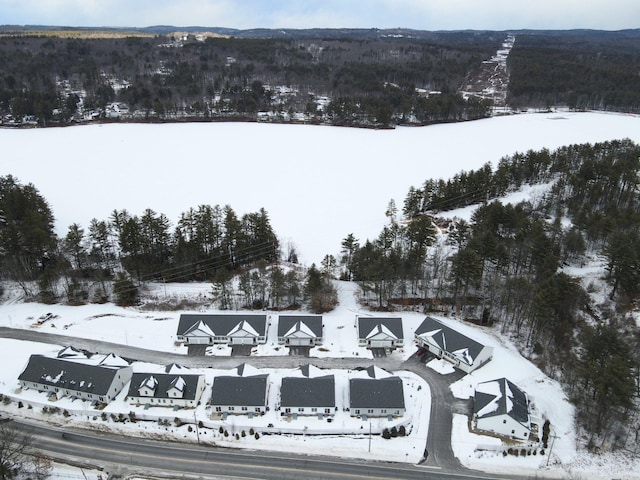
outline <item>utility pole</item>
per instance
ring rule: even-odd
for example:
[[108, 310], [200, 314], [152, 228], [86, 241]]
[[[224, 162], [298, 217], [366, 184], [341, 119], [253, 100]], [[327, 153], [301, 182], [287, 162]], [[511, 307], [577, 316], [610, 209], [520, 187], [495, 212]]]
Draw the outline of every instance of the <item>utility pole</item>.
[[194, 411], [193, 413], [194, 417], [194, 421], [197, 438], [197, 442], [198, 444], [200, 443], [199, 432], [198, 424], [196, 416], [196, 410], [194, 407]]
[[371, 436], [372, 438], [371, 429], [371, 420], [369, 420], [369, 437], [368, 448], [368, 452], [371, 452]]
[[561, 438], [553, 434], [551, 435], [550, 435], [552, 439], [552, 442], [550, 447], [546, 464], [547, 468], [549, 465], [549, 463], [551, 456], [552, 451], [555, 441], [556, 438]]

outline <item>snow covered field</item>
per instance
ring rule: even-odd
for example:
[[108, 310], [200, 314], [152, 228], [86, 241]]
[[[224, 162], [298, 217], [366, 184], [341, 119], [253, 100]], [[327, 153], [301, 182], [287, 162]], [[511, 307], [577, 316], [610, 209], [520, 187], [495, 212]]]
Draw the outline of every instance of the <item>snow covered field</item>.
[[86, 229], [91, 219], [106, 220], [114, 209], [126, 209], [133, 214], [141, 214], [146, 207], [166, 215], [175, 225], [181, 213], [200, 204], [230, 204], [239, 215], [265, 208], [283, 244], [290, 242], [297, 246], [301, 261], [306, 264], [319, 263], [325, 254], [338, 254], [342, 238], [351, 233], [361, 240], [376, 237], [387, 220], [384, 214], [390, 198], [401, 208], [410, 186], [419, 186], [428, 178], [448, 178], [461, 170], [475, 169], [487, 162], [497, 163], [501, 157], [529, 149], [554, 148], [564, 145], [624, 138], [640, 141], [640, 117], [614, 114], [556, 112], [497, 117], [479, 121], [421, 127], [403, 127], [392, 130], [375, 130], [320, 126], [219, 123], [140, 125], [118, 124], [23, 130], [0, 129], [2, 152], [0, 175], [12, 174], [24, 183], [33, 183], [52, 206], [59, 234], [65, 234], [70, 223], [78, 223]]
[[[124, 209], [139, 215], [147, 206], [175, 221], [180, 213], [199, 204], [229, 204], [240, 214], [265, 208], [283, 242], [293, 241], [304, 263], [319, 262], [326, 253], [338, 254], [341, 238], [352, 232], [359, 238], [376, 237], [386, 220], [383, 213], [391, 197], [400, 206], [410, 185], [418, 186], [429, 177], [446, 178], [463, 169], [474, 169], [518, 151], [621, 138], [640, 142], [640, 117], [595, 113], [546, 113], [511, 116], [461, 124], [379, 131], [324, 127], [254, 124], [99, 125], [60, 129], [0, 130], [3, 153], [0, 175], [12, 174], [25, 183], [32, 182], [52, 206], [61, 235], [73, 221], [86, 227], [93, 216], [105, 220], [113, 209]], [[557, 383], [544, 376], [507, 341], [489, 332], [445, 318], [465, 333], [494, 347], [494, 361], [451, 385], [456, 398], [470, 398], [477, 383], [505, 376], [529, 394], [541, 417], [550, 419], [556, 438], [552, 458], [536, 456], [516, 457], [476, 452], [476, 445], [489, 445], [496, 440], [468, 433], [465, 417], [455, 416], [452, 443], [455, 453], [466, 466], [483, 470], [590, 479], [611, 478], [640, 479], [640, 465], [618, 456], [595, 456], [577, 451], [573, 409]], [[111, 304], [76, 307], [17, 302], [9, 291], [0, 309], [0, 325], [101, 340], [183, 354], [187, 351], [174, 343], [179, 312], [145, 312], [117, 307]], [[418, 462], [427, 434], [429, 403], [426, 384], [408, 372], [401, 373], [406, 385], [405, 396], [419, 393], [423, 401], [411, 403], [406, 417], [416, 428], [409, 437], [386, 440], [374, 436], [369, 453], [367, 431], [348, 437], [272, 436], [223, 439], [213, 424], [208, 433], [219, 445], [305, 452], [313, 450], [353, 457]], [[324, 348], [312, 350], [312, 356], [371, 358], [370, 353], [357, 345], [354, 326], [356, 314], [365, 314], [355, 301], [356, 285], [340, 282], [340, 307], [327, 315]], [[9, 407], [11, 414], [42, 416], [39, 406], [49, 404], [43, 395], [25, 390], [17, 395], [17, 378], [31, 353], [54, 352], [55, 346], [0, 339], [0, 393], [25, 400], [33, 409]], [[166, 429], [153, 422], [119, 424], [108, 422], [114, 428], [179, 437], [195, 442], [195, 432], [188, 432], [187, 426]], [[158, 296], [208, 295], [210, 285], [195, 285], [152, 286]], [[79, 415], [71, 417], [81, 425], [90, 406], [63, 398], [55, 404]], [[410, 339], [424, 315], [402, 313], [405, 338]], [[258, 348], [257, 355], [284, 355], [285, 351], [276, 347], [274, 325], [267, 344]], [[132, 408], [119, 396], [107, 411], [128, 413]], [[344, 415], [336, 425], [359, 430], [363, 422]], [[406, 347], [391, 356], [401, 362], [414, 352], [410, 340]], [[54, 317], [37, 327], [38, 318], [50, 312]], [[536, 193], [535, 189], [512, 195], [513, 200]], [[197, 419], [207, 419], [204, 404], [196, 412]], [[451, 371], [438, 364], [429, 364], [446, 376]], [[271, 371], [275, 382], [284, 372]], [[141, 410], [140, 417], [159, 413]], [[455, 213], [462, 217], [469, 215], [468, 209]], [[249, 425], [233, 424], [237, 432]], [[335, 371], [344, 383], [346, 373]], [[208, 383], [215, 372], [206, 371]], [[268, 421], [281, 426], [275, 416]], [[165, 415], [173, 420], [175, 411]]]

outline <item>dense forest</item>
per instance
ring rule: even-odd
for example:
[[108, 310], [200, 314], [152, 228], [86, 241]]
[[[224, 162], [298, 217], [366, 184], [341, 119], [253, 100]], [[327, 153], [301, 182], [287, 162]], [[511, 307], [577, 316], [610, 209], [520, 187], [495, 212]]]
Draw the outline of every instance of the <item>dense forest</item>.
[[[355, 280], [361, 284], [364, 302], [376, 309], [414, 308], [447, 315], [452, 309], [468, 321], [491, 326], [516, 343], [522, 352], [550, 376], [559, 380], [578, 409], [579, 430], [591, 448], [627, 448], [636, 452], [640, 431], [638, 408], [640, 393], [640, 336], [631, 312], [640, 295], [640, 146], [626, 139], [598, 144], [572, 145], [551, 152], [547, 150], [518, 153], [502, 159], [493, 170], [489, 164], [475, 171], [462, 172], [447, 181], [430, 179], [409, 190], [401, 213], [391, 201], [386, 213], [390, 221], [377, 238], [360, 243], [352, 234], [345, 237], [340, 261], [342, 278]], [[514, 204], [501, 202], [502, 197], [529, 185], [546, 185], [546, 193], [540, 198]], [[583, 267], [604, 266], [602, 282], [584, 280]], [[478, 205], [469, 221], [456, 217], [456, 208]]]
[[0, 35], [0, 61], [4, 65], [0, 80], [0, 117], [10, 115], [15, 123], [25, 117], [40, 125], [63, 124], [90, 119], [170, 120], [183, 119], [256, 119], [259, 112], [276, 121], [296, 119], [319, 123], [387, 126], [402, 122], [427, 123], [484, 118], [489, 112], [489, 103], [478, 99], [465, 99], [456, 91], [468, 72], [494, 53], [503, 38], [503, 34], [481, 33], [448, 33], [434, 34], [425, 39], [387, 36], [372, 38], [248, 38], [173, 34], [99, 38], [71, 38], [39, 32], [23, 34], [10, 31]]
[[478, 31], [438, 32], [367, 30], [234, 31], [221, 29], [177, 33], [170, 28], [99, 32], [81, 29], [18, 29], [0, 26], [0, 120], [4, 126], [61, 125], [91, 121], [130, 121], [227, 120], [301, 122], [354, 126], [387, 127], [404, 124], [415, 125], [478, 119], [491, 115], [492, 101], [486, 97], [466, 94], [463, 87], [478, 76], [484, 62], [494, 56], [508, 35], [516, 38], [515, 44], [508, 58], [508, 103], [513, 109], [561, 106], [578, 109], [596, 109], [637, 112], [639, 108], [639, 31], [607, 32], [482, 32]]
[[519, 35], [508, 59], [510, 78], [508, 103], [513, 107], [535, 107], [546, 108], [557, 105], [564, 105], [574, 109], [589, 109], [634, 112], [640, 112], [640, 45], [638, 31], [605, 32], [578, 31], [559, 33], [530, 33]]

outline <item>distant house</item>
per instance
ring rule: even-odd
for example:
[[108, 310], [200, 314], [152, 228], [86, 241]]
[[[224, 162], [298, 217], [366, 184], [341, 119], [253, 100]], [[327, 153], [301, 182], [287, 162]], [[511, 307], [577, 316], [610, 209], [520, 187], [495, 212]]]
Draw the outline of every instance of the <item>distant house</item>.
[[[371, 367], [364, 378], [350, 378], [349, 383], [349, 406], [351, 416], [358, 416], [365, 420], [369, 417], [386, 417], [390, 418], [402, 416], [406, 413], [405, 407], [403, 383], [401, 378], [387, 373], [382, 374], [383, 370]], [[376, 378], [370, 376], [375, 374]]]
[[527, 394], [506, 378], [502, 378], [477, 384], [474, 400], [474, 408], [472, 423], [474, 430], [488, 432], [513, 439], [524, 440], [537, 440], [539, 428], [537, 421], [533, 421], [530, 408], [530, 404]]
[[41, 392], [45, 392], [58, 398], [65, 396], [96, 402], [108, 403], [115, 398], [132, 376], [132, 369], [128, 362], [115, 355], [87, 355], [77, 350], [69, 348], [64, 348], [59, 352], [59, 356], [55, 357], [34, 354], [30, 356], [27, 366], [18, 378], [22, 387], [35, 389]]
[[[261, 415], [265, 413], [267, 409], [268, 393], [268, 374], [251, 375], [252, 371], [247, 371], [245, 376], [234, 375], [232, 376], [215, 376], [213, 381], [212, 392], [210, 403], [213, 414], [225, 417], [230, 414], [241, 415], [247, 415], [251, 418], [255, 415]], [[249, 370], [241, 366], [237, 371]]]
[[200, 374], [191, 374], [189, 369], [175, 365], [169, 365], [164, 372], [141, 372], [133, 373], [127, 397], [129, 403], [136, 405], [195, 408], [198, 404], [205, 389], [205, 376]]
[[415, 341], [421, 348], [426, 348], [438, 357], [443, 358], [450, 362], [457, 368], [468, 373], [480, 367], [492, 359], [493, 348], [482, 344], [437, 320], [431, 317], [427, 317], [415, 331]]
[[220, 315], [198, 314], [181, 314], [176, 335], [178, 341], [188, 345], [211, 345], [215, 344], [242, 345], [251, 345], [264, 344], [266, 340], [267, 319], [265, 315], [248, 315], [238, 314]]
[[369, 348], [373, 348], [394, 349], [403, 346], [404, 342], [402, 319], [398, 317], [362, 317], [358, 316], [356, 319], [359, 346]]
[[305, 316], [280, 315], [278, 321], [278, 343], [282, 345], [291, 346], [314, 346], [322, 344], [323, 338], [323, 320], [321, 315]]

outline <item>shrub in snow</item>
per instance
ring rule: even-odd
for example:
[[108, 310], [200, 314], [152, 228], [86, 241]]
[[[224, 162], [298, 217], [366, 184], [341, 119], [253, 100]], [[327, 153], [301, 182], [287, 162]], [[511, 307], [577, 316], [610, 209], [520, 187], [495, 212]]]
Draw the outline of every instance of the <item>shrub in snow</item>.
[[228, 431], [224, 430], [224, 437], [228, 437], [229, 435]]
[[128, 415], [129, 417], [129, 421], [132, 423], [136, 423], [136, 416], [135, 412], [131, 411], [130, 411]]
[[241, 433], [241, 435], [243, 438], [246, 437], [246, 432], [243, 430]]
[[382, 437], [385, 439], [390, 439], [391, 437], [391, 433], [390, 435], [389, 429], [385, 428], [382, 433]]
[[103, 421], [106, 421], [107, 420], [107, 416], [106, 412], [102, 412], [101, 417]]
[[401, 425], [398, 430], [398, 434], [403, 437], [406, 436], [406, 429], [404, 425]]
[[63, 416], [65, 417], [69, 417], [70, 415], [70, 413], [65, 409], [63, 412]]
[[174, 423], [176, 427], [178, 427], [182, 426], [183, 422], [177, 417], [174, 418]]
[[254, 429], [252, 428], [251, 427], [249, 432], [251, 436], [252, 435], [254, 434]]
[[256, 440], [260, 438], [259, 434], [256, 432], [254, 435], [254, 437]]
[[240, 436], [237, 432], [235, 435], [236, 440], [239, 440], [240, 438]]
[[548, 448], [548, 442], [550, 431], [550, 422], [548, 419], [544, 422], [542, 431], [543, 431], [542, 439], [543, 445], [544, 448]]
[[222, 434], [224, 433], [224, 430], [222, 426], [220, 426], [219, 429], [219, 433]]
[[398, 436], [398, 431], [396, 427], [394, 426], [393, 426], [390, 431], [391, 437], [395, 437], [394, 438]]
[[22, 401], [19, 401], [18, 404], [18, 408], [23, 408], [24, 405], [23, 405]]
[[193, 430], [193, 429], [190, 424], [188, 427], [188, 432], [192, 432]]

